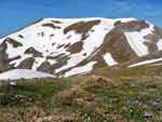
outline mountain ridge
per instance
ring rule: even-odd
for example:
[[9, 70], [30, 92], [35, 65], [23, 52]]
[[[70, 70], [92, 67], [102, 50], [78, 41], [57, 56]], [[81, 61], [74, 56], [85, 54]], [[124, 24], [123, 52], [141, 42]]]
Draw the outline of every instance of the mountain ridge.
[[[73, 18], [68, 19], [48, 18], [44, 18], [30, 25], [4, 37], [0, 39], [0, 56], [2, 57], [0, 60], [0, 66], [1, 72], [8, 71], [12, 69], [30, 69], [33, 71], [39, 71], [49, 73], [54, 75], [58, 77], [67, 77], [75, 75], [84, 74], [93, 70], [96, 65], [107, 66], [109, 69], [114, 68], [130, 67], [142, 61], [146, 61], [146, 65], [150, 65], [157, 62], [160, 64], [161, 62], [160, 57], [161, 59], [162, 41], [162, 31], [161, 29], [146, 21], [141, 21], [134, 18], [121, 18], [117, 19], [99, 18]], [[146, 60], [154, 60], [148, 62], [148, 64]]]
[[[0, 35], [0, 39], [1, 39], [13, 33], [20, 31], [25, 28], [33, 25], [34, 24], [39, 22], [43, 20], [44, 19], [55, 19], [59, 20], [64, 19], [86, 19], [91, 18], [98, 19], [96, 18], [101, 19], [112, 19], [112, 20], [116, 18], [111, 18], [97, 17], [87, 17], [83, 18], [77, 17], [79, 18], [75, 17], [77, 18], [73, 17], [75, 18], [71, 17], [73, 18], [66, 17], [64, 18], [56, 18], [48, 17], [46, 18], [39, 18], [33, 21], [28, 23], [21, 27], [17, 29], [15, 29], [8, 33]], [[133, 17], [129, 17], [127, 18], [120, 18], [123, 19], [137, 19]]]

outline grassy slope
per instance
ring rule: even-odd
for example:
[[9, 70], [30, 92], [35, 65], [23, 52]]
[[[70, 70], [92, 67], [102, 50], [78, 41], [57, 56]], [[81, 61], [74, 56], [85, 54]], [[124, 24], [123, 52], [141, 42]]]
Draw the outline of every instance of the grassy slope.
[[53, 79], [35, 80], [31, 80], [31, 82], [24, 80], [19, 81], [16, 86], [12, 86], [6, 83], [2, 83], [0, 86], [0, 122], [162, 122], [162, 86], [161, 67], [157, 68], [152, 67], [147, 69], [143, 67], [135, 70], [133, 69], [127, 69], [110, 71], [104, 70], [98, 72], [94, 72], [98, 75], [92, 76], [83, 76], [79, 78], [75, 77], [66, 79]]

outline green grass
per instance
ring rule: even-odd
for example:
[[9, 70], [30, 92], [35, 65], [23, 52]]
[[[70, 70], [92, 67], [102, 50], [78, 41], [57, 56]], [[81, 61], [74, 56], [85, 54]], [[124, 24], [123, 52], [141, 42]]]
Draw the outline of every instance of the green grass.
[[49, 81], [33, 81], [27, 82], [19, 81], [17, 85], [16, 86], [8, 85], [10, 84], [6, 85], [0, 87], [0, 94], [1, 92], [0, 99], [0, 104], [3, 105], [18, 105], [22, 102], [31, 101], [36, 101], [47, 99], [53, 95], [53, 94], [66, 89], [68, 88], [68, 84], [65, 82], [69, 82], [67, 81], [66, 81], [62, 80], [62, 81], [55, 82]]
[[94, 65], [94, 69], [98, 69], [97, 70], [99, 69], [102, 70], [106, 70], [110, 69], [107, 64], [106, 65], [103, 61], [103, 63], [98, 63]]
[[6, 122], [10, 121], [19, 122], [26, 122], [24, 121], [33, 122], [33, 121], [38, 122], [38, 118], [42, 122], [162, 122], [161, 114], [162, 116], [162, 78], [156, 77], [150, 79], [149, 74], [144, 77], [138, 78], [136, 76], [132, 77], [131, 74], [129, 77], [123, 76], [114, 78], [106, 77], [98, 77], [84, 76], [79, 78], [57, 79], [31, 80], [19, 81], [15, 87], [5, 83], [0, 86], [0, 122]]
[[[144, 122], [146, 121], [146, 118], [144, 116], [144, 112], [147, 111], [151, 112], [152, 114], [151, 118], [150, 118], [152, 121], [155, 120], [157, 115], [160, 115], [161, 111], [162, 110], [158, 111], [158, 108], [162, 107], [161, 106], [161, 102], [157, 109], [156, 107], [158, 106], [154, 106], [150, 105], [152, 104], [160, 99], [161, 101], [162, 97], [162, 93], [160, 90], [162, 87], [162, 83], [152, 84], [154, 83], [134, 83], [128, 84], [128, 83], [115, 87], [106, 86], [98, 88], [95, 86], [89, 85], [91, 86], [86, 86], [86, 90], [91, 93], [95, 93], [96, 96], [95, 96], [99, 105], [103, 105], [104, 107], [108, 112], [108, 114], [115, 116], [122, 116], [122, 117], [127, 119], [127, 121], [131, 121]], [[153, 88], [149, 87], [151, 86], [155, 86]], [[114, 113], [112, 112], [115, 111]]]

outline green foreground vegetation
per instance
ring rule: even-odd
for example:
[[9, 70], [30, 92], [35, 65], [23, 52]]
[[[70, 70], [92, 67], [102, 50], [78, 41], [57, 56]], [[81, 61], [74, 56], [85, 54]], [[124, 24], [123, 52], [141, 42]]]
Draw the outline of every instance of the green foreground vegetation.
[[[123, 71], [116, 74], [112, 73], [114, 77], [105, 76], [104, 72], [103, 70], [102, 74], [77, 77], [70, 78], [64, 79], [48, 79], [22, 80], [18, 81], [16, 85], [10, 85], [9, 83], [3, 82], [0, 85], [0, 122], [162, 122], [162, 81], [161, 72], [160, 68], [156, 69], [152, 68], [145, 72], [141, 69], [134, 71], [136, 72], [130, 71], [124, 74]], [[155, 71], [159, 71], [156, 74]]]

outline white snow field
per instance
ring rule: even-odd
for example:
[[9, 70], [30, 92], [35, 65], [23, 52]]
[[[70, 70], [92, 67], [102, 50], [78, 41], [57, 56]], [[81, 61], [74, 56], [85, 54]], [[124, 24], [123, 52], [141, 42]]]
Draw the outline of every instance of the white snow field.
[[78, 74], [84, 74], [90, 72], [93, 68], [93, 66], [97, 63], [95, 62], [91, 62], [89, 63], [84, 66], [74, 68], [71, 70], [65, 73], [64, 77], [67, 77], [72, 76]]
[[54, 78], [54, 76], [50, 74], [41, 72], [31, 71], [33, 70], [21, 69], [13, 69], [15, 70], [11, 70], [0, 74], [0, 80], [16, 80], [24, 78], [25, 79], [42, 78]]
[[[133, 64], [127, 67], [131, 67], [129, 68], [134, 67], [135, 67], [143, 65], [155, 63], [160, 61], [162, 61], [162, 58], [157, 58], [159, 59], [153, 59], [140, 62]], [[159, 64], [160, 63], [158, 63], [158, 64]]]
[[110, 66], [110, 67], [118, 64], [113, 58], [111, 54], [110, 53], [106, 53], [103, 57], [104, 57], [104, 59], [108, 66]]
[[125, 34], [128, 40], [128, 42], [133, 50], [135, 51], [138, 56], [143, 56], [149, 54], [148, 47], [143, 43], [148, 41], [150, 41], [144, 38], [144, 37], [149, 34], [153, 34], [152, 33], [154, 29], [154, 26], [151, 24], [150, 23], [150, 27], [142, 30], [139, 32], [125, 32]]

